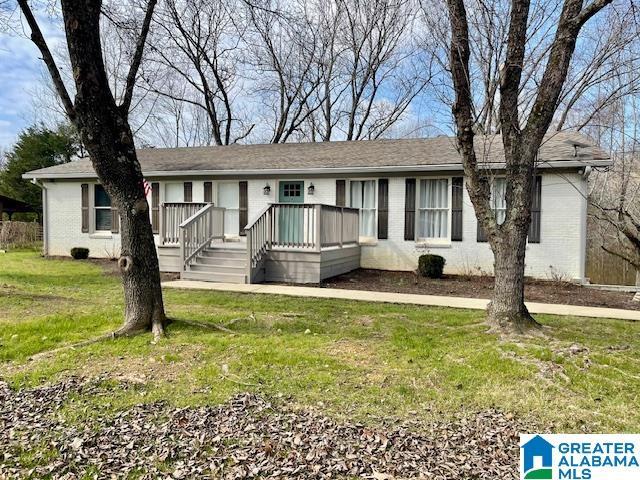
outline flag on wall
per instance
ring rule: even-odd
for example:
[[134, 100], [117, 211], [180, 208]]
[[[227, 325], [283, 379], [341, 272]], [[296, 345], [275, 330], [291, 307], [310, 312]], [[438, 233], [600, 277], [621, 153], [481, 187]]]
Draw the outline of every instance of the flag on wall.
[[145, 179], [143, 179], [143, 184], [144, 192], [145, 196], [148, 196], [152, 189], [151, 184]]

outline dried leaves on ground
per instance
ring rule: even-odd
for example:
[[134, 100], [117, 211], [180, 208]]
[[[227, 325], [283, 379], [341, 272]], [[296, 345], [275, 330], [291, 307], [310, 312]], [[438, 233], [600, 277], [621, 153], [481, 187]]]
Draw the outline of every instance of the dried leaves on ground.
[[[331, 419], [316, 411], [272, 403], [252, 394], [238, 395], [224, 405], [195, 408], [174, 408], [160, 402], [139, 405], [113, 414], [100, 415], [84, 424], [65, 421], [61, 411], [70, 399], [89, 396], [109, 396], [113, 383], [95, 379], [88, 380], [72, 377], [49, 386], [14, 391], [0, 381], [0, 478], [48, 478], [65, 479], [88, 478], [217, 478], [231, 479], [252, 478], [370, 478], [378, 480], [400, 478], [455, 479], [516, 479], [519, 426], [511, 416], [495, 411], [486, 411], [455, 421], [444, 421], [426, 425], [419, 421], [398, 425], [373, 427]], [[117, 388], [135, 388], [122, 382]]]

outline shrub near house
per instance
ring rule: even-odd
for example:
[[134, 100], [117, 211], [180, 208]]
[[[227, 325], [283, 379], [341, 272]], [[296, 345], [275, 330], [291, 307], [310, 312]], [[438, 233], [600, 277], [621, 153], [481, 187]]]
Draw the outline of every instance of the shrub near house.
[[418, 270], [421, 275], [428, 278], [442, 278], [444, 266], [446, 262], [442, 256], [438, 255], [428, 254], [419, 256], [419, 261]]

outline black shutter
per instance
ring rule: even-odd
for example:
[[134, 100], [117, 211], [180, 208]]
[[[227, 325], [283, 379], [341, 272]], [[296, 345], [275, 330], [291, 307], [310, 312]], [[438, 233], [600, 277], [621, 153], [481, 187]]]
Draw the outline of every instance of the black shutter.
[[346, 206], [346, 180], [336, 180], [336, 206]]
[[451, 222], [451, 241], [462, 241], [463, 237], [463, 192], [463, 177], [452, 177], [452, 199]]
[[159, 200], [160, 188], [158, 182], [153, 182], [151, 185], [151, 210], [152, 214], [151, 216], [152, 226], [152, 230], [154, 234], [159, 234]]
[[89, 184], [81, 184], [81, 229], [82, 233], [89, 233]]
[[184, 202], [192, 202], [192, 182], [184, 182]]
[[416, 197], [416, 178], [407, 178], [405, 181], [405, 212], [404, 235], [404, 240], [415, 241], [415, 217], [416, 209], [415, 211]]
[[531, 221], [528, 237], [528, 243], [540, 243], [541, 235], [541, 176], [535, 176], [532, 187]]
[[480, 221], [477, 221], [477, 242], [487, 242], [487, 237], [485, 232], [480, 223]]
[[118, 209], [114, 204], [112, 200], [111, 202], [111, 232], [114, 233], [119, 233], [119, 214]]
[[378, 179], [378, 232], [377, 239], [388, 239], [388, 179]]
[[212, 190], [212, 182], [208, 181], [204, 183], [204, 202], [207, 203], [213, 203]]
[[248, 185], [247, 181], [240, 181], [239, 184], [239, 231], [242, 236], [246, 235], [245, 229], [248, 223]]

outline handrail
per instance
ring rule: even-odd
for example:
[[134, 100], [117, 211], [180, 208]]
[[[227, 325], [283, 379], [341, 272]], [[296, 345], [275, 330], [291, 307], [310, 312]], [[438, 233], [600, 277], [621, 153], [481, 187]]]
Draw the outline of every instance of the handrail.
[[270, 209], [272, 204], [271, 203], [266, 206], [255, 216], [253, 220], [248, 223], [245, 227], [245, 230], [249, 230], [260, 218], [263, 215]]
[[199, 253], [209, 245], [215, 239], [224, 239], [224, 218], [225, 208], [219, 207], [215, 207], [212, 203], [207, 205], [180, 224], [180, 247], [181, 271], [185, 271]]
[[160, 212], [158, 220], [159, 224], [158, 229], [160, 243], [163, 245], [173, 245], [178, 246], [180, 239], [180, 226], [185, 220], [193, 215], [209, 204], [204, 202], [163, 202], [160, 206]]

